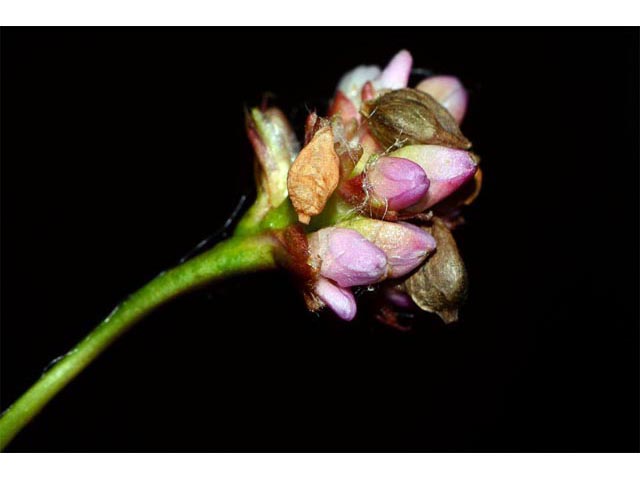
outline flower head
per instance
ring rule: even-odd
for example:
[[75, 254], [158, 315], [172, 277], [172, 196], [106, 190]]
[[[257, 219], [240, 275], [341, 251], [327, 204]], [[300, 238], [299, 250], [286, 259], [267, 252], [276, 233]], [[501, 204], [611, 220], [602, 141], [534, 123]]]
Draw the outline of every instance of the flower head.
[[[409, 52], [403, 49], [382, 69], [376, 66], [359, 66], [342, 77], [325, 118], [312, 111], [305, 126], [305, 145], [286, 165], [288, 202], [262, 217], [267, 225], [291, 225], [291, 218], [296, 218], [296, 242], [286, 244], [290, 260], [283, 263], [300, 278], [309, 309], [328, 307], [341, 319], [352, 320], [358, 308], [351, 288], [379, 286], [385, 304], [383, 317], [390, 323], [392, 308], [415, 306], [438, 314], [447, 321], [454, 319], [466, 291], [466, 274], [449, 229], [461, 222], [462, 207], [470, 203], [478, 193], [481, 178], [477, 156], [469, 151], [471, 143], [461, 132], [459, 125], [466, 111], [468, 96], [460, 81], [453, 76], [437, 76], [424, 79], [415, 89], [408, 86], [413, 60]], [[284, 145], [277, 139], [252, 140], [265, 174], [264, 184], [277, 186], [281, 196], [284, 160], [279, 160], [271, 171], [278, 179], [269, 178], [269, 158], [263, 145]], [[279, 158], [284, 159], [292, 149], [279, 149]], [[259, 125], [260, 115], [252, 113], [253, 125]], [[461, 187], [472, 184], [469, 193]], [[253, 137], [258, 128], [250, 128]]]

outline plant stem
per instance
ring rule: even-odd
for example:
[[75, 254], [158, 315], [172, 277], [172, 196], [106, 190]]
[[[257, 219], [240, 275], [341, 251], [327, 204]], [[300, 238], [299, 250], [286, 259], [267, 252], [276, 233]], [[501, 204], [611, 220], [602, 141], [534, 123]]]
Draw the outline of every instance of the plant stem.
[[34, 385], [6, 410], [0, 419], [0, 451], [45, 407], [52, 398], [120, 336], [145, 316], [159, 306], [183, 293], [218, 279], [245, 272], [268, 269], [276, 267], [274, 256], [276, 242], [270, 234], [262, 234], [253, 236], [233, 237], [217, 245], [210, 250], [156, 277], [124, 301], [103, 321], [79, 343], [38, 379]]

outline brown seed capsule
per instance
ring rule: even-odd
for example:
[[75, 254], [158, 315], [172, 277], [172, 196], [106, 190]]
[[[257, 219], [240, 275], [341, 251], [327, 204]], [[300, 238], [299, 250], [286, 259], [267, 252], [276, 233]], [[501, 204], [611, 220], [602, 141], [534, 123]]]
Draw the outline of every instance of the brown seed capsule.
[[322, 212], [327, 200], [337, 187], [340, 175], [340, 160], [334, 149], [334, 138], [330, 125], [319, 130], [302, 150], [292, 165], [288, 174], [287, 185], [290, 198], [299, 218], [300, 222], [308, 224], [311, 216], [315, 216]]
[[446, 324], [457, 320], [459, 307], [466, 298], [467, 290], [467, 276], [465, 267], [456, 245], [455, 241], [451, 233], [441, 220], [434, 218], [432, 225], [424, 228], [436, 239], [436, 251], [419, 270], [405, 281], [404, 286], [413, 300], [422, 310], [438, 314]]
[[427, 93], [413, 89], [406, 88], [391, 91], [365, 103], [360, 111], [368, 121], [371, 134], [386, 148], [408, 145], [439, 145], [459, 149], [467, 149], [471, 148], [471, 143], [461, 132], [455, 120], [445, 108]]

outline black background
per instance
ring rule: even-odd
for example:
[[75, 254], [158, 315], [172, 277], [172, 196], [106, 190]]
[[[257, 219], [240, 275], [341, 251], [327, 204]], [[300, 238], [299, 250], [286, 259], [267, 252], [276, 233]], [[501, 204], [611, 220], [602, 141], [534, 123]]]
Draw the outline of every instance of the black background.
[[243, 194], [252, 192], [251, 151], [244, 135], [243, 106], [259, 103], [265, 91], [299, 123], [307, 108], [323, 108], [341, 74], [359, 63], [385, 63], [399, 48], [410, 48], [419, 67], [460, 76], [470, 90], [470, 110], [462, 129], [483, 158], [484, 190], [457, 234], [471, 278], [471, 292], [460, 323], [446, 327], [430, 316], [420, 319], [411, 333], [400, 333], [360, 317], [351, 324], [308, 314], [287, 275], [275, 273], [237, 279], [182, 298], [150, 316], [65, 389], [11, 445], [13, 451], [633, 451], [639, 450], [638, 291], [638, 30], [611, 29], [260, 29], [224, 29], [2, 29], [2, 405], [4, 409], [35, 380], [48, 361], [70, 348], [128, 294], [165, 269], [222, 225]]

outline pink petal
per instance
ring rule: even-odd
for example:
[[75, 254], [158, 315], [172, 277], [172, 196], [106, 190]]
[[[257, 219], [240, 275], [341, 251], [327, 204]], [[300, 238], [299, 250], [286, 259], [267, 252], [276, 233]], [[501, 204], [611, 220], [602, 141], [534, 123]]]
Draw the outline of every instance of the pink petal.
[[411, 308], [416, 306], [410, 296], [404, 292], [393, 287], [388, 287], [383, 290], [384, 296], [389, 302], [395, 306], [402, 308]]
[[367, 182], [373, 196], [387, 203], [389, 209], [397, 211], [413, 205], [423, 198], [429, 187], [429, 181], [423, 169], [417, 164], [407, 159], [394, 157], [381, 157], [367, 171]]
[[423, 211], [439, 202], [454, 192], [474, 176], [478, 166], [467, 151], [432, 145], [412, 145], [396, 150], [393, 154], [404, 158], [408, 158], [422, 167], [430, 181], [429, 189], [423, 199], [415, 205], [407, 209], [410, 213]]
[[395, 89], [405, 88], [407, 86], [412, 65], [413, 60], [411, 54], [406, 50], [402, 50], [394, 56], [378, 78], [375, 81], [376, 86], [380, 88]]
[[361, 91], [366, 83], [378, 77], [381, 73], [379, 67], [375, 66], [369, 66], [361, 65], [348, 72], [340, 79], [337, 90], [341, 92], [359, 109], [361, 102]]
[[339, 317], [344, 320], [349, 321], [354, 318], [357, 310], [356, 302], [352, 293], [348, 290], [337, 286], [321, 276], [315, 286], [315, 292], [322, 301]]
[[353, 103], [342, 91], [337, 91], [333, 101], [328, 111], [328, 116], [331, 117], [336, 114], [340, 115], [344, 124], [354, 119], [358, 120], [359, 115], [355, 105]]
[[352, 229], [335, 227], [328, 227], [309, 235], [309, 248], [313, 263], [318, 261], [321, 274], [337, 283], [341, 287], [372, 284], [384, 278], [387, 271], [387, 260], [383, 251], [360, 234]]
[[392, 270], [390, 277], [399, 277], [405, 275], [419, 266], [425, 259], [428, 254], [435, 250], [436, 246], [436, 240], [427, 232], [414, 225], [400, 221], [398, 224], [410, 231], [398, 239], [399, 240], [394, 251], [387, 252], [388, 261], [391, 266]]
[[468, 100], [468, 94], [464, 87], [458, 78], [453, 76], [435, 76], [424, 80], [417, 85], [417, 89], [429, 94], [448, 110], [459, 125], [461, 123], [466, 112]]
[[349, 222], [349, 226], [361, 233], [364, 237], [382, 250], [386, 256], [390, 279], [402, 276], [419, 266], [436, 247], [435, 239], [430, 234], [415, 226], [404, 222], [391, 222], [366, 218], [362, 218]]

